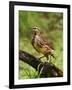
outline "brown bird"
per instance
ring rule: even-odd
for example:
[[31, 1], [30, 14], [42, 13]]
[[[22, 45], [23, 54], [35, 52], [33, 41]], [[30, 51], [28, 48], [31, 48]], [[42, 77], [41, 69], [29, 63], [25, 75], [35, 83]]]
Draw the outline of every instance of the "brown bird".
[[45, 56], [43, 56], [39, 58], [46, 57], [47, 59], [48, 60], [49, 60], [49, 56], [53, 56], [51, 57], [55, 58], [54, 53], [54, 48], [52, 44], [53, 43], [50, 43], [42, 37], [38, 27], [33, 27], [34, 37], [33, 35], [32, 44], [33, 46], [36, 51], [43, 54]]

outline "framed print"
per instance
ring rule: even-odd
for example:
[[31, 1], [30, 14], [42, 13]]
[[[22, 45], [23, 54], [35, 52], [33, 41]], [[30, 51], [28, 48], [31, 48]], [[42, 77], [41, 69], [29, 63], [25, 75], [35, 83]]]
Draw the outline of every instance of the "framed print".
[[9, 88], [18, 88], [37, 87], [52, 86], [65, 85], [69, 85], [70, 83], [70, 5], [58, 4], [37, 3], [23, 2], [16, 2], [10, 1], [9, 4]]

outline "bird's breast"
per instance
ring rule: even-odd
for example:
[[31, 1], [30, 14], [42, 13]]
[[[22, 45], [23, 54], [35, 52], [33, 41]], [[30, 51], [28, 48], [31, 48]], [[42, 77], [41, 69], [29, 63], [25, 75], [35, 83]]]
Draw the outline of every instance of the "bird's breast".
[[41, 49], [39, 45], [38, 46], [38, 42], [39, 38], [38, 35], [35, 35], [32, 40], [32, 44], [33, 46], [36, 50], [37, 51], [40, 53], [41, 51]]

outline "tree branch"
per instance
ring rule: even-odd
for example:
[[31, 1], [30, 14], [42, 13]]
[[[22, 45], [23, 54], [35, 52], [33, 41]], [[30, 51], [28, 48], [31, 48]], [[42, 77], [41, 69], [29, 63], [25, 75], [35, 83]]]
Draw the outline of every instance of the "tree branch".
[[46, 62], [44, 63], [40, 60], [38, 60], [40, 59], [24, 51], [20, 50], [19, 53], [19, 59], [24, 62], [25, 62], [37, 70], [38, 70], [39, 67], [40, 78], [41, 77], [62, 77], [63, 76], [63, 72], [53, 64], [51, 63]]

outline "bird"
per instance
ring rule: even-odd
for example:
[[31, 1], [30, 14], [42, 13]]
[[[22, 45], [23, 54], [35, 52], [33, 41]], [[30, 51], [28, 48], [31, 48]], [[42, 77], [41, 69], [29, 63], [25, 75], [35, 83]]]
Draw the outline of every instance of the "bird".
[[32, 28], [33, 34], [34, 35], [32, 39], [32, 45], [37, 52], [43, 54], [43, 56], [39, 58], [42, 59], [40, 58], [46, 57], [49, 62], [50, 60], [49, 59], [49, 55], [51, 58], [51, 55], [54, 59], [55, 58], [54, 53], [54, 49], [53, 44], [49, 42], [45, 39], [43, 38], [40, 31], [39, 32], [40, 29], [36, 26]]

